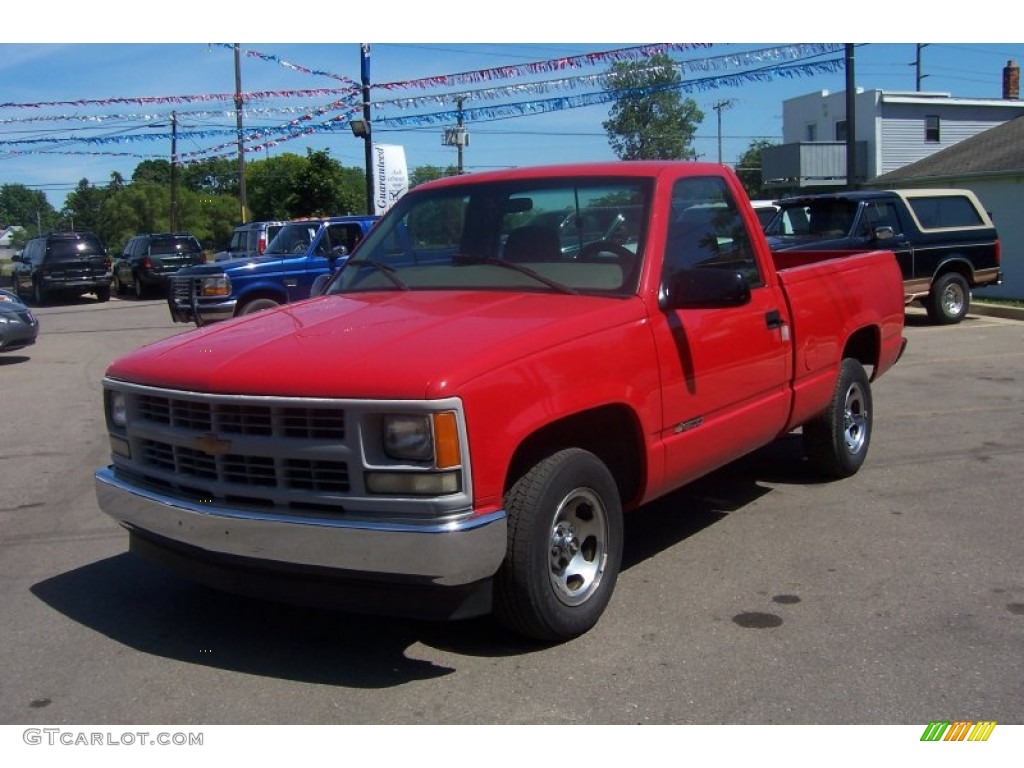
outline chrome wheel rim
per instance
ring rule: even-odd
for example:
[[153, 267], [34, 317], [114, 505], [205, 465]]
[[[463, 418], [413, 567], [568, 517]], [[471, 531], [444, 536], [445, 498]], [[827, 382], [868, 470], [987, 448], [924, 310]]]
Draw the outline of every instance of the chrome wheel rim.
[[861, 451], [867, 439], [869, 417], [865, 393], [860, 384], [852, 384], [847, 391], [844, 404], [843, 438], [846, 449], [851, 454], [856, 454]]
[[559, 505], [553, 518], [550, 534], [549, 561], [549, 577], [551, 586], [558, 600], [568, 606], [580, 605], [590, 598], [600, 586], [608, 559], [608, 519], [606, 510], [600, 498], [591, 489], [579, 488], [568, 493]]
[[945, 287], [942, 296], [942, 304], [944, 312], [949, 316], [957, 316], [962, 313], [965, 305], [966, 298], [962, 286], [955, 283], [951, 283]]

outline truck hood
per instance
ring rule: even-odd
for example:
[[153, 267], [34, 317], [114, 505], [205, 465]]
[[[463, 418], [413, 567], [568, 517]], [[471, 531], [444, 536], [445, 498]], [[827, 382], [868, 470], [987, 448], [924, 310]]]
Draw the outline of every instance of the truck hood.
[[203, 276], [224, 273], [231, 275], [246, 271], [274, 269], [273, 265], [280, 266], [285, 256], [278, 254], [265, 254], [258, 257], [230, 259], [211, 262], [181, 269], [175, 274], [191, 276]]
[[397, 291], [325, 296], [186, 332], [144, 347], [113, 363], [106, 373], [112, 378], [136, 383], [197, 392], [282, 396], [422, 399], [452, 396], [463, 383], [545, 349], [576, 342], [608, 328], [647, 320], [642, 300], [535, 293], [443, 291]]

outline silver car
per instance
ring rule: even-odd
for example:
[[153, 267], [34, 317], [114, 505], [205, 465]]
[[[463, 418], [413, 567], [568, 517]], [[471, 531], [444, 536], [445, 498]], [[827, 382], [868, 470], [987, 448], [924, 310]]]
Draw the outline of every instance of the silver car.
[[20, 298], [10, 291], [0, 289], [0, 352], [13, 351], [34, 344], [38, 335], [39, 327], [38, 320]]

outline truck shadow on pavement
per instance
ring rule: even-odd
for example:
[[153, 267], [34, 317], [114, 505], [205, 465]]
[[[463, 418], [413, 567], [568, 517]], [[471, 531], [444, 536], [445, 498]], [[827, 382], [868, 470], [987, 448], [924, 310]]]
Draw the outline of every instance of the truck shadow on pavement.
[[[273, 603], [219, 592], [170, 574], [125, 552], [37, 583], [30, 591], [47, 605], [76, 622], [140, 652], [220, 669], [279, 679], [363, 689], [387, 688], [453, 674], [455, 668], [428, 660], [437, 654], [479, 657], [517, 656], [545, 650], [548, 646], [521, 640], [506, 632], [488, 617], [457, 622], [429, 622], [359, 615]], [[799, 436], [789, 436], [626, 516], [624, 571], [655, 556], [772, 491], [763, 482], [807, 485], [818, 481], [803, 468]], [[416, 645], [415, 653], [428, 658], [411, 658], [409, 652]]]

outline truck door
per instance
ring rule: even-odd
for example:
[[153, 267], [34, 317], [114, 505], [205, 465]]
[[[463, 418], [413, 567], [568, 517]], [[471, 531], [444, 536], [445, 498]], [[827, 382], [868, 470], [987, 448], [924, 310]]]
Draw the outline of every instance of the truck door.
[[[905, 226], [894, 203], [881, 200], [864, 203], [863, 219], [872, 238], [870, 247], [890, 250], [894, 252], [901, 269], [904, 281], [912, 277], [914, 268], [914, 251]], [[888, 236], [888, 229], [892, 230], [892, 237]]]
[[751, 287], [750, 301], [742, 306], [674, 309], [666, 307], [654, 321], [655, 340], [663, 382], [663, 439], [667, 482], [684, 482], [775, 438], [787, 422], [790, 405], [791, 350], [787, 309], [777, 286], [767, 284], [755, 256], [743, 215], [724, 179], [713, 177], [684, 177], [675, 182], [671, 217], [666, 235], [662, 285], [669, 285], [674, 271], [713, 269], [743, 272]]

